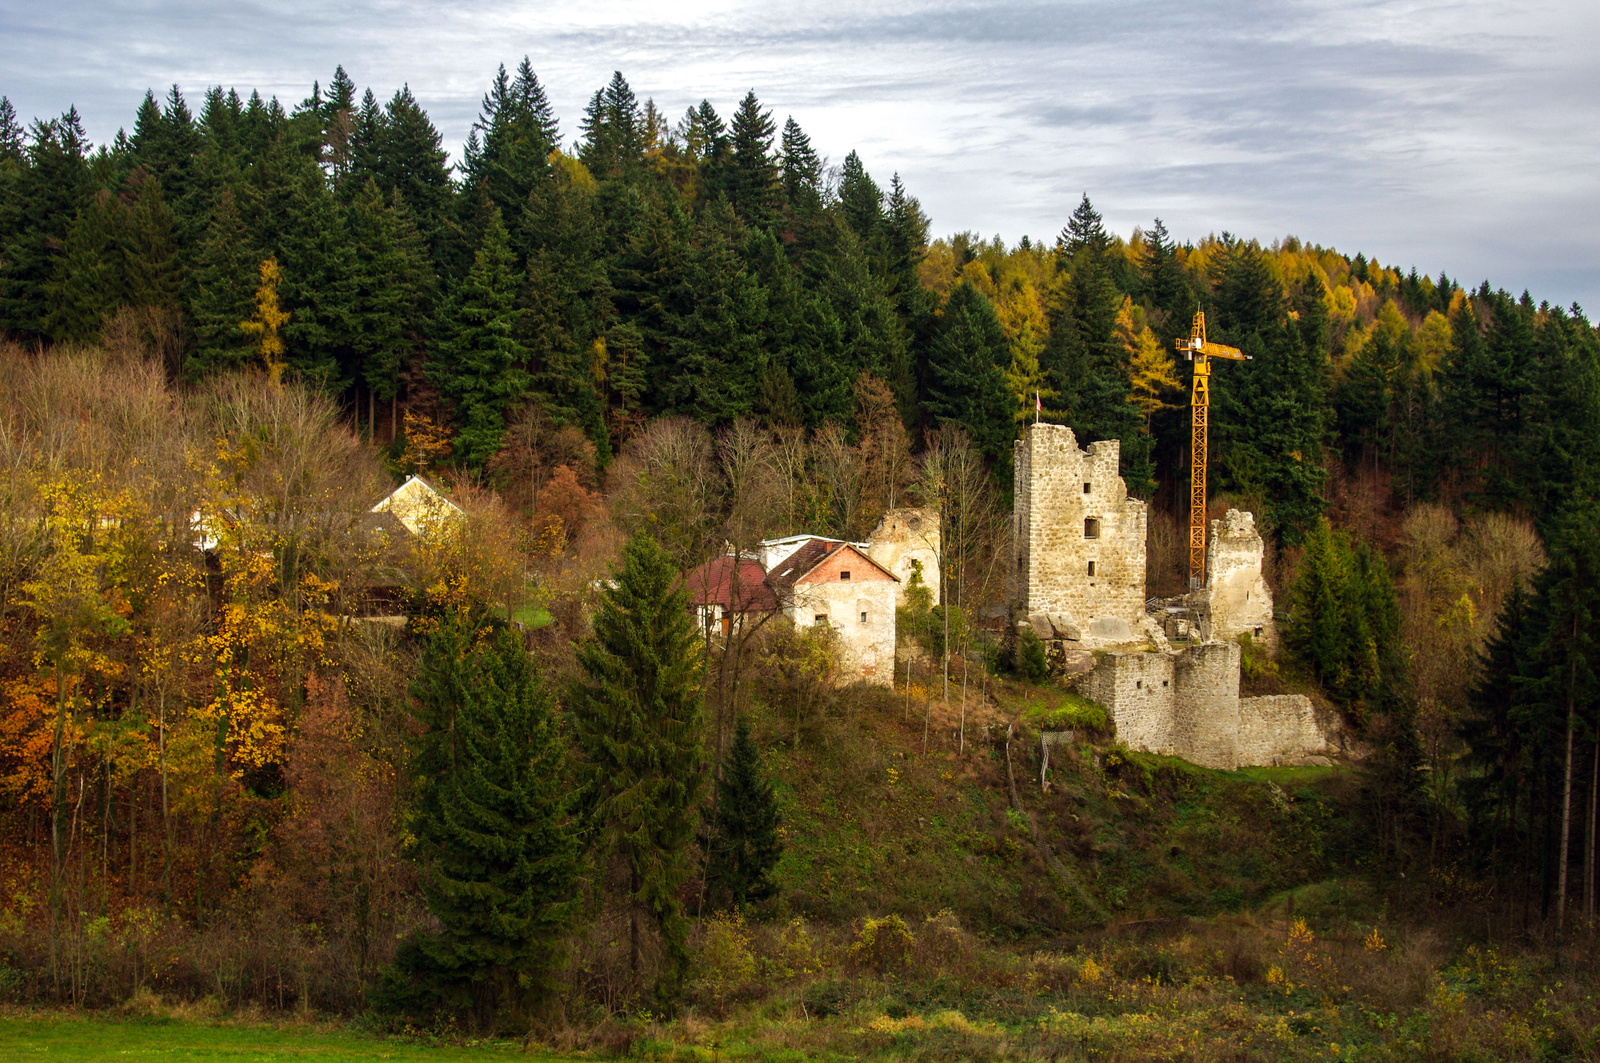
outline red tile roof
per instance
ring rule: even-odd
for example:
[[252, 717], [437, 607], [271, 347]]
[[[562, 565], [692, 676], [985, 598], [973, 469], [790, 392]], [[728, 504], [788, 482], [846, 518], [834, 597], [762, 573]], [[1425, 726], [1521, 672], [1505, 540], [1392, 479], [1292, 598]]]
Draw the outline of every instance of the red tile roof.
[[[759, 563], [751, 559], [741, 559], [735, 568], [735, 558], [724, 556], [712, 560], [684, 574], [684, 582], [694, 606], [716, 605], [734, 612], [758, 612], [776, 610], [778, 601], [766, 580], [767, 574]], [[741, 604], [734, 606], [735, 582]]]

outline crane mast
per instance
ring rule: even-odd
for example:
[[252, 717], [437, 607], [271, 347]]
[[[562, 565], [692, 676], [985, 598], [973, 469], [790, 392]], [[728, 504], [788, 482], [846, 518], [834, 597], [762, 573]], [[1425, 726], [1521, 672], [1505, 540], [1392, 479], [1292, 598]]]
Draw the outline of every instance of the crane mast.
[[1207, 341], [1204, 311], [1194, 315], [1189, 340], [1176, 340], [1176, 346], [1193, 364], [1191, 396], [1191, 467], [1189, 545], [1190, 588], [1196, 590], [1203, 586], [1205, 573], [1207, 524], [1207, 477], [1211, 358], [1218, 357], [1230, 360], [1246, 360], [1247, 356], [1236, 348]]

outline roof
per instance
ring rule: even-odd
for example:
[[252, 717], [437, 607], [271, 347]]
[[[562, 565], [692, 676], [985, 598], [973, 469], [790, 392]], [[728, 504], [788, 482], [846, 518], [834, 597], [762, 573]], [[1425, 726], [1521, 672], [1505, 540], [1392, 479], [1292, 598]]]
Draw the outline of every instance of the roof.
[[371, 513], [387, 512], [394, 515], [408, 531], [418, 535], [428, 526], [444, 519], [464, 519], [465, 513], [418, 476], [412, 475], [406, 481], [373, 507]]
[[815, 538], [801, 547], [768, 574], [768, 578], [774, 587], [791, 587], [840, 550], [848, 550], [864, 563], [873, 567], [895, 582], [899, 582], [898, 577], [870, 558], [860, 549], [851, 543]]
[[[767, 581], [767, 574], [760, 564], [752, 559], [746, 558], [736, 561], [733, 557], [721, 556], [684, 573], [684, 582], [694, 606], [715, 605], [736, 612], [770, 611], [777, 609], [777, 599]], [[739, 602], [736, 607], [734, 599], [736, 581]]]

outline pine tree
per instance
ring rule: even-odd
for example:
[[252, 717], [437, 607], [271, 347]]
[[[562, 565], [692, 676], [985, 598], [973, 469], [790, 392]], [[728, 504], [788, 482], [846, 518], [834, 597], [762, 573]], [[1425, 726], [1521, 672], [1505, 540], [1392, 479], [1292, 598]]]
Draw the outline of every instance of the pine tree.
[[777, 892], [770, 876], [782, 854], [782, 844], [777, 831], [780, 822], [776, 795], [762, 765], [760, 753], [750, 735], [747, 721], [740, 717], [717, 784], [718, 798], [715, 816], [715, 829], [710, 840], [706, 874], [708, 891], [714, 902], [740, 908], [767, 900]]
[[610, 587], [602, 592], [592, 637], [581, 645], [577, 655], [585, 677], [573, 687], [570, 700], [576, 743], [582, 754], [580, 793], [601, 861], [620, 863], [620, 889], [630, 924], [630, 962], [636, 977], [642, 974], [643, 935], [652, 928], [661, 941], [668, 964], [655, 983], [658, 999], [670, 1004], [689, 964], [679, 892], [688, 875], [688, 848], [694, 837], [694, 811], [704, 779], [701, 640], [692, 621], [678, 571], [656, 540], [641, 532], [625, 548], [623, 567]]
[[454, 454], [470, 467], [481, 467], [498, 449], [510, 409], [527, 391], [526, 352], [517, 339], [517, 302], [519, 283], [514, 270], [508, 235], [498, 210], [493, 208], [472, 268], [451, 299], [445, 313], [448, 331], [439, 343], [428, 372], [452, 405], [459, 430]]
[[551, 993], [576, 905], [580, 847], [569, 816], [565, 747], [554, 706], [518, 637], [507, 629], [481, 631], [465, 617], [451, 617], [428, 639], [413, 689], [419, 721], [425, 728], [414, 750], [415, 805], [407, 823], [417, 842], [423, 896], [440, 929], [416, 932], [403, 944], [385, 980], [384, 1001], [398, 1010], [426, 1013], [441, 1009], [474, 1015], [480, 1022], [503, 1017], [508, 1028], [525, 1028], [528, 1014]]
[[419, 231], [437, 259], [445, 242], [452, 192], [446, 153], [440, 135], [407, 86], [395, 94], [385, 108], [382, 122], [376, 130], [376, 177], [379, 188], [387, 195], [398, 189], [412, 213]]
[[581, 126], [585, 138], [579, 148], [579, 158], [597, 179], [609, 179], [633, 175], [642, 164], [645, 142], [645, 119], [633, 91], [619, 71], [615, 71], [609, 84], [595, 93], [586, 109]]
[[353, 199], [347, 216], [355, 257], [355, 288], [352, 311], [352, 361], [342, 375], [365, 384], [371, 408], [378, 399], [387, 402], [398, 392], [400, 373], [426, 333], [433, 277], [425, 248], [397, 191], [387, 203], [370, 177]]

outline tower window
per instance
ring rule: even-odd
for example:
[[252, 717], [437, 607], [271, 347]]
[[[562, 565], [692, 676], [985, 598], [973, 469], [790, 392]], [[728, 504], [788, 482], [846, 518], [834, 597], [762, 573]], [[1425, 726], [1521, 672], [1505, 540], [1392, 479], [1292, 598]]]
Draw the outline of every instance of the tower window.
[[1084, 520], [1084, 537], [1092, 539], [1099, 537], [1100, 531], [1100, 523], [1099, 518], [1089, 517]]
[[1143, 684], [1142, 680], [1136, 680], [1136, 689], [1142, 689]]
[[1092, 485], [1090, 482], [1085, 482], [1083, 485], [1083, 494], [1091, 494]]
[[848, 580], [851, 578], [851, 574], [849, 570], [842, 570], [840, 573], [840, 580]]
[[824, 614], [819, 614], [814, 616], [814, 625], [821, 626], [827, 623], [827, 616]]
[[860, 612], [860, 622], [864, 624], [868, 622], [868, 612]]
[[1087, 564], [1087, 575], [1092, 577], [1096, 575], [1096, 561], [1090, 560]]

